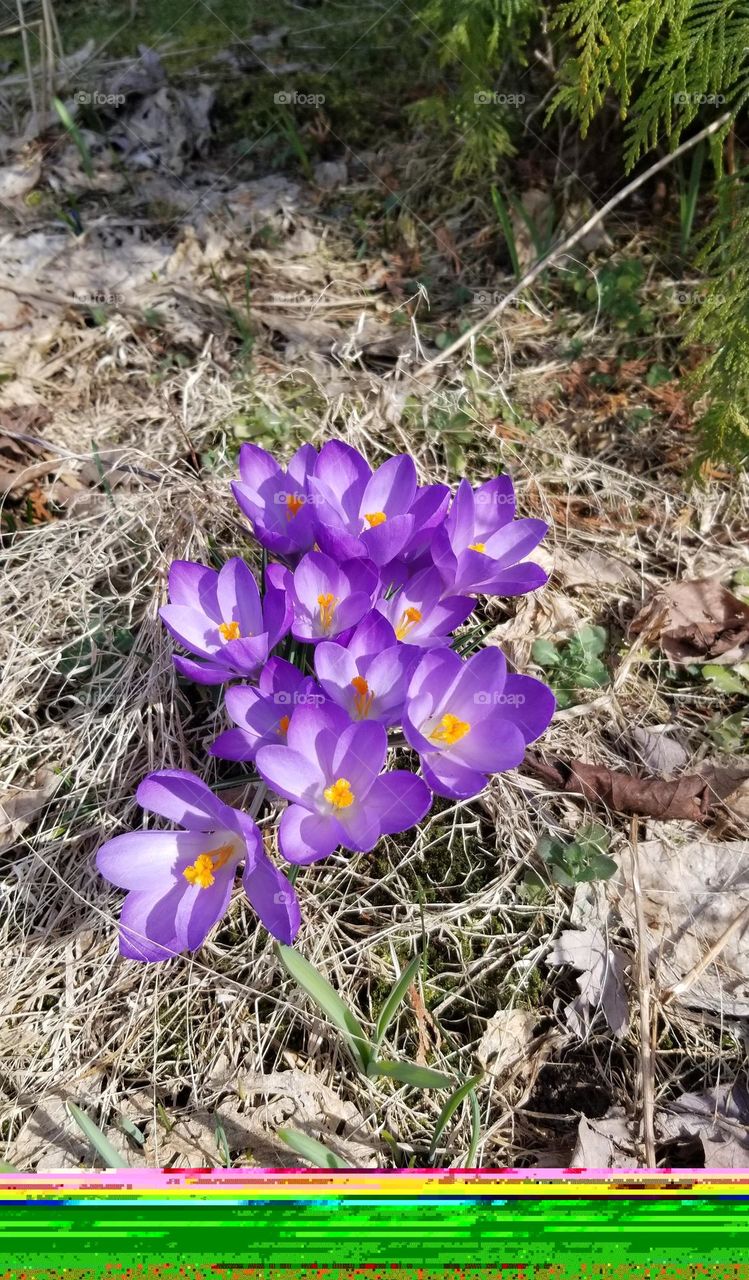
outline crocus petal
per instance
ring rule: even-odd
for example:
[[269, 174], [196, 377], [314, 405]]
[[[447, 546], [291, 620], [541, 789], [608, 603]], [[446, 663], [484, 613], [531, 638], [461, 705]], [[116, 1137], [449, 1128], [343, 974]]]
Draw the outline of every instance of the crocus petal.
[[268, 635], [268, 648], [272, 649], [289, 631], [293, 617], [293, 605], [286, 588], [289, 574], [284, 570], [285, 578], [271, 572], [272, 566], [266, 568], [266, 588], [262, 604], [262, 624], [259, 629]]
[[215, 662], [203, 662], [186, 658], [180, 655], [174, 655], [172, 661], [179, 674], [197, 683], [205, 685], [216, 685], [224, 683], [229, 680], [235, 675], [228, 666]]
[[455, 763], [488, 774], [503, 772], [521, 764], [525, 754], [526, 743], [520, 729], [503, 716], [504, 708], [498, 707], [493, 713], [471, 727], [470, 731], [454, 745], [444, 750], [443, 755]]
[[347, 522], [354, 522], [358, 517], [362, 495], [372, 473], [368, 464], [358, 451], [341, 441], [330, 441], [321, 448], [314, 470], [314, 478], [320, 481], [334, 496]]
[[310, 444], [305, 443], [296, 450], [289, 461], [287, 468], [287, 474], [301, 489], [305, 489], [307, 480], [314, 469], [318, 456], [317, 450]]
[[228, 623], [234, 621], [238, 623], [241, 637], [256, 636], [264, 630], [259, 591], [254, 575], [247, 564], [240, 557], [234, 557], [224, 564], [219, 572], [217, 592], [222, 621]]
[[[341, 562], [358, 557], [364, 557], [367, 553], [364, 543], [357, 537], [340, 526], [329, 523], [318, 522], [316, 539], [321, 551], [334, 560]], [[316, 506], [316, 512], [320, 515], [320, 508]]]
[[250, 637], [241, 637], [237, 639], [228, 641], [223, 645], [221, 657], [229, 669], [246, 676], [252, 676], [266, 661], [269, 647], [267, 634], [263, 633]]
[[404, 769], [385, 773], [376, 779], [368, 795], [367, 804], [377, 814], [382, 834], [392, 834], [404, 831], [420, 822], [428, 811], [432, 802], [432, 795], [426, 783], [414, 774]]
[[239, 454], [239, 472], [243, 483], [256, 493], [260, 492], [264, 485], [271, 481], [276, 481], [281, 475], [281, 468], [275, 458], [270, 453], [259, 446], [249, 443], [244, 443], [241, 448]]
[[502, 693], [503, 702], [502, 706], [503, 716], [520, 730], [527, 744], [538, 738], [545, 730], [553, 717], [556, 707], [556, 700], [550, 688], [540, 681], [528, 676], [511, 674], [507, 676]]
[[451, 545], [455, 551], [459, 551], [474, 541], [475, 507], [473, 490], [468, 480], [464, 478], [459, 485], [445, 523]]
[[221, 733], [208, 748], [208, 754], [218, 758], [236, 761], [253, 761], [261, 736], [240, 728], [232, 728]]
[[183, 605], [167, 605], [160, 608], [159, 613], [162, 621], [172, 637], [190, 651], [208, 658], [214, 657], [221, 648], [221, 638], [217, 622], [194, 609]]
[[215, 619], [219, 617], [217, 590], [218, 575], [215, 570], [201, 564], [188, 561], [177, 560], [171, 563], [168, 577], [169, 597], [172, 604], [186, 606]]
[[[365, 720], [354, 723], [349, 723], [338, 741], [333, 759], [330, 780], [334, 781], [340, 777], [347, 779], [358, 802], [365, 799], [375, 777], [382, 769], [387, 751], [387, 734], [383, 725], [376, 721]], [[345, 826], [345, 810], [339, 818]]]
[[350, 725], [350, 719], [344, 710], [334, 703], [321, 698], [320, 701], [300, 705], [293, 713], [287, 730], [287, 744], [320, 767], [321, 775], [327, 777], [332, 767], [337, 744], [346, 728]]
[[388, 518], [380, 524], [363, 531], [361, 538], [366, 554], [375, 564], [384, 565], [397, 557], [406, 545], [414, 530], [414, 519], [412, 515], [404, 514]]
[[101, 846], [96, 855], [96, 866], [101, 875], [111, 883], [125, 889], [146, 892], [160, 890], [164, 892], [174, 883], [177, 865], [190, 862], [206, 849], [206, 834], [202, 831], [135, 831], [114, 837]]
[[525, 559], [544, 537], [548, 531], [548, 524], [542, 520], [526, 518], [516, 520], [500, 529], [489, 537], [485, 544], [485, 552], [494, 562], [497, 569], [507, 568]]
[[341, 842], [344, 834], [339, 824], [334, 818], [310, 812], [298, 805], [292, 804], [282, 814], [278, 830], [279, 847], [284, 858], [291, 863], [304, 865], [312, 863], [330, 855]]
[[175, 919], [177, 907], [183, 891], [179, 884], [166, 894], [149, 892], [132, 892], [128, 894], [121, 907], [119, 934], [119, 950], [122, 957], [149, 963], [170, 959], [184, 949], [176, 934]]
[[397, 641], [393, 627], [384, 616], [373, 609], [358, 625], [347, 646], [348, 650], [359, 663], [366, 662], [382, 651], [396, 645]]
[[175, 919], [176, 934], [181, 944], [181, 948], [192, 951], [196, 950], [202, 945], [211, 929], [225, 914], [229, 904], [234, 882], [234, 869], [235, 863], [217, 872], [213, 884], [207, 887], [187, 884], [178, 904]]
[[483, 717], [499, 705], [500, 696], [503, 690], [507, 674], [505, 657], [498, 646], [486, 646], [461, 664], [458, 678], [452, 687], [446, 691], [440, 706], [471, 723]]
[[505, 474], [497, 477], [477, 487], [474, 493], [474, 541], [486, 541], [482, 535], [487, 535], [513, 520], [515, 513], [515, 500], [514, 487], [510, 476]]
[[274, 866], [263, 852], [250, 870], [246, 867], [243, 877], [243, 887], [248, 898], [263, 925], [273, 937], [288, 945], [292, 943], [299, 929], [301, 921], [300, 907], [293, 887], [284, 874]]
[[399, 454], [388, 459], [374, 471], [365, 488], [362, 496], [359, 513], [361, 519], [374, 512], [384, 512], [388, 517], [407, 513], [416, 497], [417, 483], [416, 469], [412, 458], [406, 454]]
[[291, 801], [300, 801], [309, 808], [314, 808], [316, 801], [325, 785], [324, 777], [319, 767], [305, 756], [288, 746], [282, 745], [261, 746], [256, 755], [256, 768], [267, 785], [283, 797]]
[[548, 580], [548, 573], [532, 561], [526, 561], [510, 568], [494, 572], [491, 577], [475, 584], [471, 589], [480, 594], [510, 596], [524, 594], [545, 585]]
[[434, 484], [420, 488], [410, 510], [414, 520], [414, 531], [404, 551], [404, 555], [410, 562], [427, 548], [433, 539], [437, 527], [443, 522], [451, 497], [450, 489], [446, 485]]
[[381, 836], [381, 830], [378, 813], [367, 802], [361, 804], [356, 803], [345, 809], [340, 810], [339, 823], [343, 833], [341, 843], [345, 849], [355, 852], [367, 852], [374, 848]]
[[421, 757], [421, 766], [425, 781], [432, 791], [444, 797], [455, 799], [467, 799], [479, 794], [486, 787], [487, 779], [483, 773], [461, 764], [446, 754], [434, 753]]
[[321, 686], [326, 694], [344, 708], [353, 719], [356, 691], [352, 683], [358, 672], [357, 664], [350, 650], [334, 642], [324, 641], [315, 648], [315, 670]]
[[209, 787], [189, 771], [177, 770], [164, 770], [151, 773], [139, 785], [136, 792], [137, 803], [147, 811], [158, 814], [190, 830], [207, 831], [226, 825], [231, 810], [216, 797]]

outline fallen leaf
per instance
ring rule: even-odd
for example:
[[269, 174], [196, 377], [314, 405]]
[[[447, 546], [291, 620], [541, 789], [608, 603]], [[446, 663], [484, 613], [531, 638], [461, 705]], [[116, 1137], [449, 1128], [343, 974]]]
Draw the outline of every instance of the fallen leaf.
[[594, 925], [582, 930], [567, 930], [556, 940], [547, 958], [547, 963], [554, 965], [570, 965], [580, 973], [577, 983], [581, 994], [565, 1010], [566, 1019], [571, 1029], [580, 1036], [585, 1035], [590, 1025], [589, 1009], [601, 1009], [615, 1036], [625, 1035], [629, 1019], [629, 1011], [624, 976], [629, 959], [621, 949], [610, 946], [601, 930]]
[[[685, 980], [749, 905], [749, 841], [710, 842], [702, 839], [683, 842], [663, 839], [643, 841], [637, 849], [648, 948], [660, 990], [668, 989]], [[749, 925], [728, 937], [718, 954], [688, 987], [673, 998], [685, 1006], [710, 1010], [723, 1016], [749, 1016]], [[631, 929], [636, 927], [634, 898], [628, 867], [605, 884], [608, 900]]]
[[528, 1045], [532, 1039], [534, 1029], [538, 1022], [538, 1016], [530, 1011], [519, 1009], [501, 1009], [496, 1012], [488, 1022], [477, 1049], [477, 1058], [483, 1068], [495, 1074], [499, 1074], [517, 1064], [518, 1060], [522, 1058]]
[[656, 642], [673, 663], [689, 664], [708, 659], [714, 661], [731, 655], [731, 661], [740, 661], [745, 651], [749, 654], [749, 607], [719, 583], [717, 576], [689, 581], [678, 581], [660, 589], [630, 623], [628, 634], [641, 637], [646, 642]]
[[689, 753], [679, 741], [665, 731], [637, 726], [632, 729], [631, 734], [638, 758], [650, 771], [668, 777], [683, 767], [689, 758]]
[[527, 766], [551, 785], [565, 792], [584, 796], [589, 802], [601, 804], [616, 812], [649, 817], [661, 820], [682, 820], [706, 823], [714, 813], [749, 775], [746, 770], [720, 769], [705, 765], [701, 773], [689, 774], [673, 780], [643, 778], [635, 774], [578, 761], [570, 763], [542, 761], [529, 753], [525, 761]]
[[659, 1136], [665, 1140], [698, 1135], [705, 1151], [705, 1168], [746, 1168], [749, 1164], [749, 1091], [744, 1083], [736, 1081], [731, 1085], [722, 1085], [700, 1094], [692, 1093], [685, 1094], [670, 1103], [658, 1117], [657, 1125]]
[[31, 824], [55, 794], [62, 782], [62, 777], [49, 768], [41, 767], [35, 775], [32, 786], [23, 789], [6, 791], [0, 798], [0, 852], [13, 846], [22, 832]]
[[563, 552], [557, 552], [554, 565], [555, 570], [565, 586], [577, 586], [614, 587], [629, 583], [633, 584], [639, 581], [639, 576], [635, 570], [623, 560], [594, 549], [573, 557]]
[[572, 1168], [598, 1169], [605, 1168], [638, 1168], [640, 1163], [635, 1155], [632, 1135], [627, 1120], [618, 1108], [612, 1108], [604, 1118], [592, 1120], [582, 1116], [579, 1122], [576, 1144], [570, 1162]]

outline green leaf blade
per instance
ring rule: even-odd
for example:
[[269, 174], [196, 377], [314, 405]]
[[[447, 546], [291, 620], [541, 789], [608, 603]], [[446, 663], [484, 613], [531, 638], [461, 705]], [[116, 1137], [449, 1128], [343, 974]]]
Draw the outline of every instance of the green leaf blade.
[[418, 953], [398, 978], [381, 1010], [377, 1020], [375, 1032], [375, 1047], [378, 1047], [415, 977], [422, 957]]
[[373, 1050], [359, 1021], [338, 994], [316, 968], [292, 947], [277, 942], [276, 949], [280, 959], [290, 976], [310, 997], [345, 1038], [358, 1067], [365, 1073], [374, 1055]]
[[333, 1152], [328, 1149], [319, 1141], [297, 1131], [285, 1129], [279, 1129], [276, 1134], [297, 1154], [309, 1163], [311, 1167], [344, 1169], [351, 1167]]
[[99, 1128], [82, 1109], [72, 1102], [67, 1102], [67, 1108], [69, 1113], [88, 1140], [96, 1153], [104, 1163], [107, 1168], [118, 1169], [129, 1167], [127, 1159], [113, 1146]]
[[453, 1082], [451, 1078], [445, 1074], [429, 1068], [407, 1063], [400, 1063], [383, 1060], [377, 1060], [370, 1064], [369, 1072], [370, 1076], [379, 1076], [389, 1078], [416, 1088], [448, 1088]]

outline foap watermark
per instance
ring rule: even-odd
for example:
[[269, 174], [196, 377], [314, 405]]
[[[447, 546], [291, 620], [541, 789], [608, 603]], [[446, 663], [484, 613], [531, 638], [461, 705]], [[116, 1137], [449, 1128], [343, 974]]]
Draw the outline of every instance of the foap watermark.
[[506, 505], [513, 505], [515, 502], [515, 496], [511, 487], [506, 490], [491, 488], [487, 490], [480, 489], [474, 493], [474, 503], [479, 506], [491, 506], [502, 507]]
[[321, 107], [325, 102], [325, 95], [321, 94], [310, 94], [300, 93], [295, 90], [282, 90], [274, 93], [273, 97], [275, 105], [287, 105]]
[[293, 692], [281, 690], [273, 694], [273, 700], [276, 705], [294, 707], [303, 705], [316, 706], [322, 705], [326, 700], [324, 694], [312, 692]]
[[74, 296], [74, 301], [80, 305], [95, 306], [108, 305], [113, 306], [120, 305], [124, 299], [124, 295], [117, 293], [111, 293], [103, 291], [91, 292], [93, 293], [78, 294]]
[[273, 900], [274, 904], [287, 906], [293, 904], [295, 900], [293, 893], [278, 891], [273, 896]]
[[507, 693], [485, 690], [474, 693], [474, 703], [478, 705], [497, 705], [518, 706], [523, 705], [526, 700], [524, 695], [520, 693]]
[[308, 494], [296, 493], [288, 493], [281, 491], [275, 493], [273, 497], [273, 504], [288, 507], [296, 512], [303, 506], [324, 505], [324, 498], [313, 493]]
[[526, 100], [526, 96], [521, 93], [505, 93], [493, 91], [479, 91], [474, 94], [474, 103], [477, 105], [489, 105], [519, 107], [523, 105]]
[[73, 101], [78, 105], [84, 106], [88, 105], [97, 106], [113, 106], [117, 107], [125, 105], [126, 97], [123, 93], [105, 93], [98, 90], [89, 91], [79, 90], [73, 94]]
[[487, 306], [492, 306], [496, 305], [502, 300], [505, 295], [502, 291], [480, 290], [474, 290], [472, 294], [472, 300], [474, 305]]
[[723, 105], [726, 101], [725, 95], [718, 93], [697, 93], [681, 91], [673, 94], [673, 101], [675, 105], [713, 105], [718, 106]]

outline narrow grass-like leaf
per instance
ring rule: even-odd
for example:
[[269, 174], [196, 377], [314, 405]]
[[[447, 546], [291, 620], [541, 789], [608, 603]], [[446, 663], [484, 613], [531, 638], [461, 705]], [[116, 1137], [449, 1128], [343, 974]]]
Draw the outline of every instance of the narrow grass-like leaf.
[[450, 1077], [433, 1069], [412, 1064], [380, 1060], [371, 1062], [368, 1074], [372, 1076], [382, 1076], [394, 1079], [402, 1083], [418, 1088], [448, 1088], [453, 1082]]
[[19, 1171], [15, 1166], [9, 1163], [4, 1161], [0, 1161], [0, 1173], [18, 1173]]
[[104, 1134], [85, 1112], [74, 1103], [68, 1101], [67, 1108], [69, 1113], [79, 1127], [107, 1168], [118, 1169], [128, 1167], [128, 1161], [109, 1141]]
[[70, 135], [79, 153], [84, 171], [89, 179], [93, 179], [94, 173], [92, 160], [90, 152], [81, 132], [64, 103], [58, 97], [53, 97], [52, 102], [59, 118], [64, 127]]
[[480, 1112], [475, 1087], [469, 1094], [469, 1103], [471, 1110], [471, 1140], [466, 1160], [466, 1168], [471, 1168], [475, 1167], [476, 1161], [476, 1155], [480, 1139]]
[[492, 185], [491, 195], [495, 212], [500, 223], [510, 257], [513, 271], [518, 280], [522, 274], [517, 251], [514, 228], [506, 205], [498, 189]]
[[231, 1166], [231, 1160], [228, 1142], [225, 1130], [219, 1116], [217, 1114], [214, 1118], [214, 1129], [217, 1148], [223, 1162], [223, 1167], [228, 1168]]
[[279, 1129], [276, 1134], [294, 1151], [313, 1167], [322, 1168], [350, 1168], [344, 1161], [318, 1141], [297, 1131], [285, 1129]]
[[397, 980], [379, 1014], [376, 1025], [374, 1046], [379, 1046], [389, 1025], [396, 1013], [415, 977], [421, 958], [418, 953], [403, 971]]
[[344, 1035], [357, 1065], [365, 1074], [374, 1054], [363, 1029], [357, 1018], [323, 976], [294, 948], [277, 942], [276, 950], [286, 970], [298, 985], [311, 997], [326, 1016]]
[[429, 1161], [433, 1160], [440, 1137], [452, 1117], [460, 1105], [476, 1088], [482, 1078], [481, 1073], [471, 1078], [458, 1087], [445, 1104], [438, 1118], [429, 1151]]

